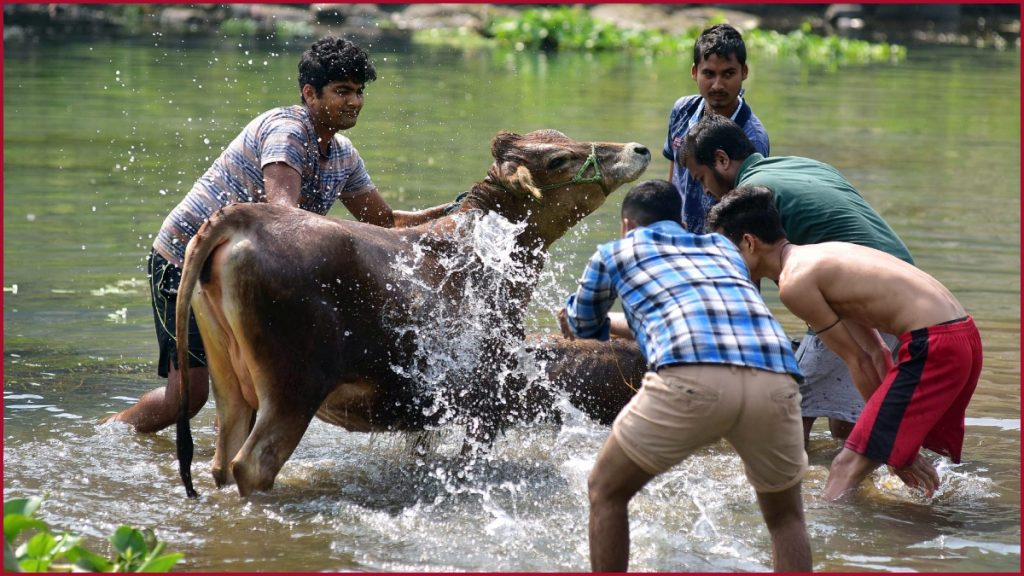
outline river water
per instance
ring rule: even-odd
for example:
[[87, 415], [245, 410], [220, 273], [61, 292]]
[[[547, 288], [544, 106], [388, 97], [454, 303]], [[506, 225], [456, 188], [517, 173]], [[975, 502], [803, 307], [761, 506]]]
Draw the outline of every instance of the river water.
[[[119, 425], [96, 424], [160, 383], [143, 261], [162, 218], [247, 120], [272, 106], [297, 102], [294, 67], [303, 45], [198, 44], [156, 37], [131, 45], [102, 42], [7, 48], [4, 66], [4, 498], [47, 494], [42, 515], [51, 525], [84, 534], [98, 548], [118, 524], [153, 527], [171, 550], [186, 553], [185, 570], [288, 571], [575, 571], [588, 569], [586, 477], [609, 430], [562, 404], [563, 424], [517, 426], [498, 441], [485, 464], [467, 472], [458, 465], [459, 430], [443, 431], [431, 452], [418, 457], [403, 434], [356, 435], [315, 421], [270, 492], [242, 500], [234, 490], [216, 490], [208, 473], [214, 438], [212, 402], [194, 420], [198, 501], [186, 500], [177, 475], [172, 431], [138, 437]], [[884, 471], [870, 478], [850, 504], [827, 504], [820, 497], [830, 460], [838, 448], [820, 422], [812, 435], [804, 494], [816, 571], [1020, 571], [1020, 60], [1018, 52], [912, 48], [906, 63], [829, 70], [752, 57], [746, 95], [771, 134], [772, 154], [811, 156], [837, 166], [905, 239], [920, 266], [949, 286], [975, 318], [982, 332], [986, 365], [968, 414], [964, 461], [959, 466], [934, 456], [944, 487], [931, 499], [908, 491]], [[638, 141], [660, 151], [670, 104], [693, 89], [685, 59], [645, 59], [623, 55], [538, 54], [417, 47], [374, 49], [380, 79], [370, 86], [360, 124], [349, 132], [386, 199], [396, 208], [427, 207], [450, 199], [486, 174], [490, 138], [498, 131], [555, 128], [581, 140]], [[648, 486], [632, 505], [632, 569], [650, 571], [762, 571], [771, 568], [767, 536], [737, 456], [721, 444], [707, 449]], [[551, 311], [570, 289], [595, 245], [617, 235], [620, 192], [556, 245], [531, 309], [530, 333], [554, 331]], [[789, 331], [801, 330], [768, 287], [765, 296]], [[664, 178], [669, 164], [658, 157], [645, 176]]]

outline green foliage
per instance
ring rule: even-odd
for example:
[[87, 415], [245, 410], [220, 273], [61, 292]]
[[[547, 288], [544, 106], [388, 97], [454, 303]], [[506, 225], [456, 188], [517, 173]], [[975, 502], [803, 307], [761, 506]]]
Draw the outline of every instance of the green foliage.
[[822, 37], [809, 32], [809, 26], [804, 25], [804, 29], [784, 34], [774, 31], [756, 29], [745, 33], [744, 38], [749, 53], [793, 59], [803, 62], [827, 65], [831, 68], [846, 64], [868, 64], [874, 62], [897, 62], [906, 59], [906, 47], [892, 44], [873, 44], [866, 41], [843, 38], [836, 36]]
[[[489, 23], [485, 32], [500, 44], [513, 47], [518, 50], [627, 50], [648, 55], [662, 55], [689, 54], [697, 37], [703, 28], [723, 21], [722, 16], [716, 16], [701, 26], [694, 27], [680, 34], [672, 35], [649, 29], [626, 29], [594, 19], [587, 10], [577, 7], [527, 9], [515, 16], [497, 17]], [[884, 61], [898, 61], [906, 58], [906, 48], [898, 45], [879, 44], [830, 36], [822, 37], [811, 33], [809, 24], [805, 24], [802, 29], [785, 34], [755, 29], [743, 33], [749, 53], [784, 58], [795, 58], [802, 62], [835, 66], [847, 63], [866, 63]]]
[[[184, 557], [181, 553], [161, 555], [166, 544], [159, 541], [151, 529], [140, 530], [122, 525], [109, 537], [115, 556], [109, 560], [81, 546], [82, 537], [65, 532], [55, 536], [44, 522], [34, 517], [43, 502], [42, 497], [12, 499], [4, 503], [4, 572], [61, 572], [78, 571], [101, 572], [167, 572]], [[28, 538], [14, 549], [15, 540], [24, 532]]]
[[235, 18], [229, 18], [220, 23], [220, 32], [226, 37], [235, 37], [237, 38], [254, 36], [259, 30], [258, 24], [254, 20]]
[[274, 24], [274, 33], [278, 40], [287, 40], [299, 38], [311, 38], [315, 32], [313, 26], [305, 22], [296, 22], [284, 20], [277, 20]]

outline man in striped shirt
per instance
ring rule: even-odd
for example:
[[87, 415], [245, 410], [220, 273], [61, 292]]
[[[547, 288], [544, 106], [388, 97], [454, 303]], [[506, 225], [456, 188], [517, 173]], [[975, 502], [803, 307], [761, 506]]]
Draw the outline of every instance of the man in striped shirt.
[[[650, 480], [700, 449], [725, 437], [740, 455], [771, 536], [775, 571], [811, 571], [812, 563], [800, 489], [808, 458], [803, 447], [798, 381], [801, 377], [788, 337], [770, 312], [750, 278], [740, 253], [730, 241], [718, 234], [699, 235], [688, 232], [680, 223], [680, 196], [667, 180], [651, 180], [634, 187], [622, 201], [621, 239], [601, 245], [587, 264], [576, 293], [570, 296], [559, 318], [566, 336], [605, 339], [611, 334], [634, 334], [651, 367], [640, 390], [619, 414], [589, 476], [590, 519], [589, 524], [591, 566], [594, 571], [626, 571], [629, 557], [628, 501]], [[609, 311], [616, 298], [621, 296], [625, 319], [610, 320]]]
[[[280, 203], [325, 215], [337, 199], [360, 221], [384, 227], [401, 227], [417, 225], [442, 215], [447, 204], [415, 213], [392, 210], [372, 182], [361, 157], [349, 139], [337, 132], [354, 127], [364, 103], [364, 85], [376, 79], [376, 70], [364, 49], [347, 40], [326, 36], [303, 53], [297, 68], [301, 104], [276, 108], [259, 115], [247, 125], [165, 219], [147, 262], [160, 356], [157, 374], [167, 378], [167, 385], [144, 394], [136, 404], [109, 418], [131, 424], [139, 432], [156, 432], [175, 422], [179, 402], [180, 374], [176, 364], [175, 303], [186, 245], [202, 225], [216, 210], [238, 202], [263, 202]], [[189, 319], [190, 418], [205, 404], [208, 396], [208, 373], [205, 354], [194, 316]]]

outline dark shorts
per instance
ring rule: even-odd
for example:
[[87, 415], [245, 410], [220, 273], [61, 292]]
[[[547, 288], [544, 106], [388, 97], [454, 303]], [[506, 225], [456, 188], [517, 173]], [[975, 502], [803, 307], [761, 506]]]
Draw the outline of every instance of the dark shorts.
[[876, 461], [883, 462], [898, 468], [911, 463], [921, 447], [949, 457], [955, 464], [960, 462], [964, 436], [965, 412], [979, 379], [982, 366], [982, 350], [980, 337], [972, 318], [913, 331], [901, 336], [897, 365], [887, 374], [882, 383], [868, 401], [845, 445], [849, 449]]
[[[147, 270], [151, 292], [155, 326], [160, 353], [158, 365], [158, 374], [162, 377], [168, 377], [170, 362], [177, 368], [176, 323], [176, 301], [182, 270], [177, 266], [170, 263], [154, 249], [148, 259]], [[206, 355], [194, 315], [190, 311], [188, 333], [189, 367], [203, 367], [207, 365]]]

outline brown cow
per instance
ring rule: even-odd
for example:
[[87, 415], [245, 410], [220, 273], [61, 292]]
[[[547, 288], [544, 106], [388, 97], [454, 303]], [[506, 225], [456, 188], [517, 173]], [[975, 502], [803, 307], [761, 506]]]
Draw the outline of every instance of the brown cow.
[[[527, 350], [542, 366], [547, 386], [539, 386], [537, 402], [550, 406], [562, 394], [576, 408], [598, 423], [610, 425], [620, 411], [639, 389], [647, 369], [647, 362], [635, 341], [615, 338], [605, 342], [589, 339], [570, 340], [562, 337], [550, 337], [541, 339], [532, 338], [527, 341]], [[532, 415], [528, 410], [523, 412], [528, 417]]]
[[[575, 224], [599, 207], [614, 189], [639, 177], [650, 161], [650, 151], [638, 143], [581, 143], [551, 129], [526, 134], [499, 133], [492, 142], [493, 162], [484, 180], [472, 187], [452, 214], [414, 228], [385, 229], [350, 221], [335, 220], [290, 207], [264, 204], [234, 204], [214, 214], [188, 244], [178, 298], [179, 342], [190, 306], [194, 307], [207, 352], [219, 425], [212, 470], [217, 486], [236, 482], [241, 495], [271, 488], [278, 472], [300, 441], [313, 415], [352, 431], [416, 430], [447, 424], [465, 425], [471, 438], [487, 441], [518, 414], [506, 410], [525, 390], [506, 392], [502, 385], [517, 363], [507, 344], [509, 338], [523, 340], [522, 320], [549, 246]], [[189, 496], [195, 497], [190, 474], [192, 438], [184, 411], [178, 421], [178, 450], [180, 471]], [[487, 238], [501, 222], [515, 224], [514, 242], [504, 260], [483, 254], [501, 241]], [[463, 333], [477, 335], [467, 354]], [[451, 360], [433, 366], [434, 357], [451, 353]], [[477, 304], [471, 315], [466, 309], [470, 293]], [[184, 382], [182, 406], [187, 406], [188, 381]], [[417, 352], [426, 347], [435, 351], [429, 357]], [[179, 363], [184, 366], [185, 347], [180, 348]]]

